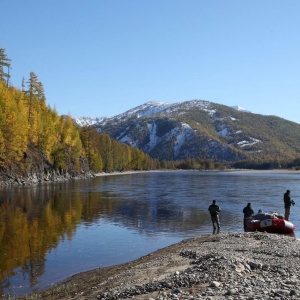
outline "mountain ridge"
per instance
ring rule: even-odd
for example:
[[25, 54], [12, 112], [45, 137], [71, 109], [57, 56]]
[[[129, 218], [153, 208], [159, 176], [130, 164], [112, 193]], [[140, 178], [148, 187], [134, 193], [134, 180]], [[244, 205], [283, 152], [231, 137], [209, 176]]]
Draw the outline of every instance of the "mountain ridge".
[[[179, 160], [188, 158], [211, 159], [215, 161], [235, 161], [251, 159], [261, 160], [280, 159], [293, 159], [299, 157], [300, 125], [275, 116], [266, 116], [250, 112], [237, 106], [231, 107], [203, 100], [191, 100], [183, 102], [171, 103], [152, 101], [143, 104], [116, 116], [107, 118], [98, 118], [97, 122], [90, 121], [88, 125], [96, 128], [100, 132], [105, 132], [120, 142], [139, 148], [153, 157], [162, 160]], [[75, 119], [76, 123], [82, 126], [82, 121]]]
[[[123, 113], [117, 115], [112, 117], [104, 117], [106, 116], [98, 117], [85, 117], [87, 116], [74, 118], [75, 121], [78, 125], [83, 126], [88, 125], [86, 126], [91, 126], [104, 121], [116, 118], [122, 118], [122, 116], [129, 115], [133, 115], [136, 110], [140, 114], [138, 117], [152, 114], [157, 113], [165, 109], [170, 108], [184, 102], [189, 102], [191, 101], [178, 102], [174, 103], [155, 101], [149, 101], [145, 103], [134, 108], [128, 110]], [[239, 111], [247, 112], [251, 113], [251, 111], [245, 109], [238, 105], [232, 105], [234, 106], [229, 106]], [[193, 101], [201, 101], [208, 102], [210, 101], [202, 100], [190, 100]], [[151, 107], [155, 107], [157, 109], [151, 109]], [[145, 110], [145, 112], [144, 113], [141, 111]]]

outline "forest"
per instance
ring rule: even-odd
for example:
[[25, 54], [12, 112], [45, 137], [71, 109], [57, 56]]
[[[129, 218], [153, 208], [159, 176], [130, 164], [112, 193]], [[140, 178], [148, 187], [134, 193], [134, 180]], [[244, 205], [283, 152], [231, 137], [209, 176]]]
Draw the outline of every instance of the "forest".
[[159, 162], [153, 159], [140, 150], [120, 143], [105, 134], [101, 134], [89, 127], [79, 127], [73, 121], [71, 116], [59, 116], [57, 112], [46, 104], [46, 97], [42, 82], [34, 72], [30, 72], [28, 80], [23, 79], [21, 90], [10, 84], [10, 75], [11, 61], [7, 56], [4, 49], [0, 48], [0, 170], [7, 173], [17, 169], [20, 174], [27, 175], [32, 169], [35, 155], [42, 153], [44, 160], [48, 161], [54, 169], [64, 172], [81, 172], [88, 170], [95, 172], [105, 172], [135, 170], [146, 170], [158, 168]]
[[121, 143], [104, 133], [100, 133], [92, 127], [78, 127], [70, 115], [61, 116], [52, 108], [47, 105], [45, 91], [42, 83], [34, 72], [30, 72], [27, 81], [23, 77], [21, 89], [10, 85], [10, 77], [11, 61], [7, 56], [4, 49], [0, 47], [0, 182], [11, 176], [18, 177], [27, 177], [34, 172], [38, 172], [43, 180], [44, 174], [51, 170], [63, 175], [70, 174], [74, 177], [79, 174], [106, 172], [121, 172], [131, 170], [178, 169], [196, 169], [201, 170], [233, 168], [269, 169], [288, 168], [299, 169], [299, 158], [292, 161], [280, 160], [246, 161], [227, 163], [210, 160], [203, 160], [196, 158], [190, 158], [183, 161], [159, 161], [140, 150]]

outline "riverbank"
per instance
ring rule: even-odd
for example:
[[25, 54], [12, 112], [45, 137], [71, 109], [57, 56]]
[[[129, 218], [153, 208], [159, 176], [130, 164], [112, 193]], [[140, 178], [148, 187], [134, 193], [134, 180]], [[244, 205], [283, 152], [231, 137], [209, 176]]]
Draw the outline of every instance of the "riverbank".
[[48, 171], [44, 175], [44, 171], [36, 172], [31, 173], [26, 176], [20, 176], [7, 173], [0, 174], [0, 187], [8, 187], [16, 185], [29, 185], [54, 182], [69, 181], [79, 179], [89, 179], [94, 177], [111, 176], [123, 175], [138, 174], [153, 172], [219, 172], [234, 173], [241, 174], [241, 173], [250, 174], [300, 174], [300, 171], [284, 169], [264, 170], [237, 169], [213, 170], [183, 170], [179, 169], [173, 170], [170, 169], [166, 170], [160, 169], [162, 170], [150, 170], [134, 171], [112, 172], [107, 172], [93, 173], [89, 171], [81, 173], [75, 173], [77, 172], [69, 173], [59, 173], [58, 171], [52, 170]]
[[229, 299], [300, 299], [300, 268], [299, 241], [293, 237], [282, 235], [254, 232], [256, 233], [237, 233], [210, 235], [188, 239], [155, 252], [128, 263], [110, 267], [93, 270], [75, 275], [58, 285], [41, 293], [12, 299], [44, 299], [48, 300], [63, 299], [124, 299], [128, 298], [141, 299], [208, 299], [212, 300]]
[[214, 170], [180, 170], [182, 169], [175, 170], [171, 170], [167, 169], [169, 170], [156, 170], [138, 171], [134, 171], [114, 172], [105, 173], [107, 172], [96, 173], [95, 176], [99, 177], [104, 176], [110, 176], [123, 175], [136, 174], [154, 172], [218, 172], [233, 173], [242, 174], [240, 173], [251, 174], [300, 174], [300, 171], [295, 170], [283, 169], [264, 170], [244, 169], [236, 169]]

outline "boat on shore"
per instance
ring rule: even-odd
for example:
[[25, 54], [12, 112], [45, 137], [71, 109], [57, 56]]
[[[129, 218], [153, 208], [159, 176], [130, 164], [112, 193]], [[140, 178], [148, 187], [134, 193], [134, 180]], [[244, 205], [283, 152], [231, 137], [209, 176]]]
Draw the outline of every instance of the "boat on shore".
[[284, 219], [283, 215], [277, 212], [273, 212], [265, 213], [260, 211], [256, 214], [246, 219], [246, 224], [248, 231], [257, 231], [273, 233], [282, 233], [289, 234], [294, 233], [295, 227], [295, 225], [291, 222]]

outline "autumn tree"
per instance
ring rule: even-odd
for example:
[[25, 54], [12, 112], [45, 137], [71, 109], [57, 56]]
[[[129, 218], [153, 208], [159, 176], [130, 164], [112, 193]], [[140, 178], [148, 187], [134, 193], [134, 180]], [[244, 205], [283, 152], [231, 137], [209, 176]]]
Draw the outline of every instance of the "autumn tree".
[[100, 140], [99, 134], [96, 130], [88, 126], [84, 126], [81, 130], [80, 135], [81, 133], [81, 138], [82, 144], [84, 148], [85, 154], [88, 160], [91, 170], [95, 172], [101, 172], [103, 168], [103, 161], [100, 153], [99, 146], [99, 138]]
[[21, 92], [11, 87], [6, 89], [6, 84], [4, 81], [0, 82], [0, 150], [0, 162], [2, 166], [6, 165], [10, 162], [16, 162], [21, 159], [23, 154], [26, 150], [28, 141], [28, 129], [26, 116], [25, 116]]
[[99, 149], [101, 156], [103, 159], [103, 171], [107, 172], [111, 172], [114, 171], [113, 166], [112, 144], [111, 138], [108, 135], [104, 134], [100, 134], [99, 139]]

